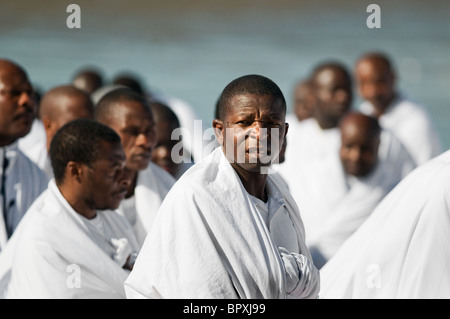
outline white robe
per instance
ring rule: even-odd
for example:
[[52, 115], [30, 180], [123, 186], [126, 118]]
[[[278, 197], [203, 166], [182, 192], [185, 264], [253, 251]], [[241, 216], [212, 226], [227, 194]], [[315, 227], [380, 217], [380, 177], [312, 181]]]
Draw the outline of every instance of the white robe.
[[322, 287], [321, 298], [450, 298], [450, 239], [450, 150], [443, 154], [417, 168], [399, 183], [397, 187], [386, 196], [363, 225], [348, 239], [336, 254], [321, 270]]
[[[442, 148], [440, 138], [430, 116], [425, 108], [405, 97], [400, 95], [388, 108], [384, 114], [379, 119], [381, 126], [392, 131], [405, 146], [415, 161], [419, 165], [436, 156], [442, 152]], [[360, 106], [360, 111], [371, 116], [374, 112], [374, 107], [367, 101]]]
[[[42, 121], [39, 119], [35, 119], [33, 123], [30, 131], [27, 135], [23, 137], [18, 140], [18, 146], [21, 151], [42, 169], [42, 167], [38, 164], [46, 158], [42, 156], [47, 154], [46, 147], [47, 138], [46, 137], [46, 133]], [[42, 151], [45, 150], [45, 152]]]
[[136, 185], [134, 192], [135, 206], [135, 211], [125, 211], [122, 203], [118, 210], [119, 213], [125, 216], [133, 227], [137, 238], [140, 245], [142, 245], [148, 232], [152, 228], [155, 217], [163, 200], [175, 182], [175, 179], [167, 172], [152, 162], [150, 162], [147, 168], [138, 172], [138, 175]]
[[285, 161], [276, 168], [289, 186], [289, 190], [299, 207], [306, 230], [308, 246], [313, 239], [315, 235], [322, 226], [323, 221], [327, 219], [329, 215], [346, 192], [346, 184], [342, 176], [341, 164], [338, 157], [340, 144], [340, 133], [338, 128], [334, 128], [325, 130], [321, 129], [316, 120], [312, 118], [297, 122], [293, 122], [289, 129], [287, 136], [287, 145], [285, 155]]
[[[304, 230], [298, 209], [293, 199], [280, 185], [275, 174], [267, 177], [285, 198], [287, 210], [296, 230], [299, 252], [291, 253], [278, 248], [272, 239], [270, 231], [249, 195], [245, 190], [236, 173], [224, 156], [222, 151], [220, 147], [211, 154], [195, 165], [181, 177], [164, 200], [154, 225], [141, 250], [133, 270], [125, 283], [127, 298], [281, 298], [296, 297], [313, 298], [317, 297], [319, 286], [318, 270], [313, 266], [304, 241]], [[294, 267], [298, 274], [294, 286], [287, 274]]]
[[91, 221], [76, 213], [62, 195], [52, 179], [47, 190], [37, 199], [21, 222], [5, 249], [4, 254], [0, 255], [0, 295], [9, 298], [125, 298], [123, 283], [130, 272], [122, 268], [126, 257], [133, 251], [138, 251], [138, 246], [131, 227], [124, 218], [114, 211], [97, 211], [97, 218], [101, 217], [108, 230], [108, 234], [93, 230]]
[[[12, 233], [32, 203], [46, 188], [48, 183], [48, 179], [42, 170], [18, 149], [18, 141], [8, 146], [0, 148], [0, 178], [3, 178], [3, 160], [5, 153], [9, 163], [6, 170], [6, 203], [9, 207], [8, 214], [8, 226], [5, 222], [3, 209], [3, 205], [0, 204], [0, 255], [4, 245], [8, 240], [8, 233], [7, 228]], [[3, 200], [2, 196], [0, 196], [0, 202], [1, 204]]]
[[[409, 153], [393, 134], [384, 130], [381, 135], [381, 140], [379, 148], [377, 164], [372, 172], [367, 176], [358, 178], [353, 176], [347, 176], [341, 168], [342, 176], [347, 182], [346, 192], [329, 214], [328, 218], [322, 221], [322, 224], [317, 233], [314, 237], [315, 239], [310, 248], [314, 259], [321, 260], [322, 263], [331, 258], [348, 237], [357, 230], [360, 225], [367, 219], [375, 208], [388, 193], [406, 176], [416, 167], [415, 163]], [[316, 258], [316, 254], [321, 254]]]

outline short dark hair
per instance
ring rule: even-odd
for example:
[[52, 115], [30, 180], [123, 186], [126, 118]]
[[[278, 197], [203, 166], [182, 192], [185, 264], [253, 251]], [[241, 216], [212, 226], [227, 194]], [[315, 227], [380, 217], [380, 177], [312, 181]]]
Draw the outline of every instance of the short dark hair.
[[143, 105], [148, 112], [152, 114], [152, 111], [147, 98], [129, 88], [118, 88], [108, 93], [101, 98], [97, 104], [95, 108], [95, 119], [101, 122], [105, 122], [114, 112], [114, 107], [118, 102], [133, 101], [138, 102]]
[[268, 78], [260, 75], [250, 74], [238, 78], [229, 83], [224, 89], [216, 105], [218, 113], [216, 112], [220, 120], [224, 120], [229, 108], [229, 103], [232, 98], [237, 95], [242, 94], [270, 95], [282, 101], [284, 111], [286, 111], [286, 101], [281, 90], [275, 82]]
[[50, 149], [50, 158], [55, 180], [59, 186], [64, 180], [66, 167], [69, 162], [73, 161], [89, 165], [96, 161], [98, 155], [99, 145], [102, 140], [113, 144], [120, 143], [120, 137], [114, 130], [100, 123], [90, 119], [77, 119], [66, 124], [57, 131], [51, 142]]

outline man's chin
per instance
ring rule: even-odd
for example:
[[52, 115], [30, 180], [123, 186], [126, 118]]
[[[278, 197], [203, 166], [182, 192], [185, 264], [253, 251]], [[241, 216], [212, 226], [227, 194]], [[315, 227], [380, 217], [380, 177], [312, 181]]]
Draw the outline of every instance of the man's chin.
[[127, 165], [127, 169], [131, 171], [138, 171], [146, 169], [149, 165], [150, 161], [142, 161], [138, 162], [128, 163]]

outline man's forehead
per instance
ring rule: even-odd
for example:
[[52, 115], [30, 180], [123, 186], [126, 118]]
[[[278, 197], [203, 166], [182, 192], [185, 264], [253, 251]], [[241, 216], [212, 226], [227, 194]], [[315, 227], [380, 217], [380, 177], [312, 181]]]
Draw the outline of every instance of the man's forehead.
[[231, 98], [230, 103], [230, 107], [228, 111], [237, 112], [249, 112], [256, 109], [269, 109], [277, 111], [282, 108], [282, 100], [272, 95], [265, 95], [251, 94], [241, 94], [235, 95]]
[[31, 85], [27, 76], [24, 72], [19, 69], [16, 68], [11, 70], [5, 69], [0, 69], [0, 87], [8, 87], [25, 86], [29, 87]]
[[98, 152], [97, 161], [101, 161], [118, 162], [125, 161], [126, 157], [122, 146], [118, 141], [118, 143], [106, 141], [102, 140], [104, 141], [100, 141], [100, 145], [99, 145], [101, 150], [102, 151]]

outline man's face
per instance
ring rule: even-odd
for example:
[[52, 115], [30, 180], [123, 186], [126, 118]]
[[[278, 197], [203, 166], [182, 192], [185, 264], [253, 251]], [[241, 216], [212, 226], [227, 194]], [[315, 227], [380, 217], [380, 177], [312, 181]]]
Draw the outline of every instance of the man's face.
[[99, 210], [116, 209], [125, 197], [129, 185], [131, 181], [128, 173], [125, 168], [126, 162], [126, 156], [120, 143], [110, 143], [105, 141], [101, 141], [97, 159], [90, 167], [86, 166], [87, 170], [83, 177], [82, 184], [83, 182], [84, 199], [91, 209]]
[[143, 170], [147, 167], [151, 159], [152, 152], [157, 142], [157, 138], [154, 120], [151, 111], [146, 110], [143, 105], [136, 101], [125, 101], [120, 103], [122, 107], [118, 107], [116, 113], [112, 116], [113, 118], [109, 121], [108, 125], [117, 132], [120, 137], [127, 159], [127, 168], [133, 171]]
[[358, 89], [360, 96], [371, 103], [377, 108], [385, 109], [391, 101], [394, 95], [395, 78], [391, 71], [382, 63], [369, 60], [363, 60], [356, 67], [356, 77]]
[[272, 160], [278, 157], [280, 151], [286, 135], [288, 126], [285, 122], [285, 111], [281, 100], [269, 95], [241, 94], [233, 97], [230, 101], [230, 106], [227, 114], [221, 125], [215, 125], [218, 139], [222, 145], [225, 154], [233, 167], [250, 172], [261, 172], [261, 167], [265, 167], [270, 166]]
[[332, 123], [333, 126], [336, 126], [341, 117], [348, 112], [351, 107], [353, 97], [350, 79], [342, 72], [338, 72], [337, 70], [328, 69], [323, 71], [317, 76], [315, 93], [317, 100], [316, 108], [318, 116], [327, 119], [327, 122]]
[[32, 87], [29, 82], [27, 76], [23, 71], [16, 67], [10, 66], [6, 66], [0, 70], [0, 136], [3, 141], [6, 141], [6, 145], [29, 133], [35, 116], [35, 106], [34, 93]]
[[176, 152], [172, 155], [172, 151], [177, 144], [182, 141], [179, 139], [171, 139], [172, 132], [178, 128], [174, 125], [173, 125], [168, 121], [159, 121], [156, 126], [158, 141], [152, 153], [152, 162], [153, 162], [174, 176], [177, 173], [178, 165], [177, 163], [180, 163], [182, 159], [182, 150], [181, 154]]
[[313, 105], [314, 101], [311, 97], [312, 94], [310, 86], [307, 84], [301, 83], [296, 86], [294, 93], [294, 111], [299, 121], [309, 118], [313, 116]]
[[349, 124], [342, 128], [341, 129], [341, 138], [340, 157], [345, 172], [350, 175], [361, 177], [368, 175], [373, 170], [377, 163], [379, 142], [379, 136], [375, 136], [353, 124]]

